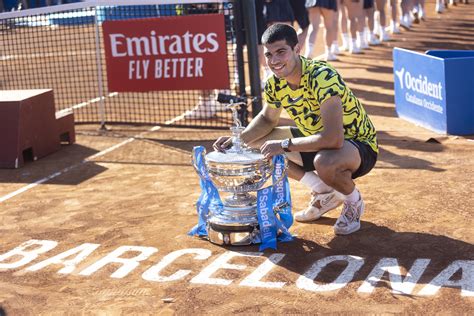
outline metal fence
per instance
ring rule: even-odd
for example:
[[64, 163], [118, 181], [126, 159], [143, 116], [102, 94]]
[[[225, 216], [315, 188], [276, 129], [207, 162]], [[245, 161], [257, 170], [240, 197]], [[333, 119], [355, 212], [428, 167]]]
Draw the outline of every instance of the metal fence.
[[[151, 124], [190, 127], [221, 128], [228, 127], [231, 122], [231, 114], [217, 105], [215, 101], [216, 94], [220, 92], [237, 95], [245, 95], [245, 82], [244, 57], [242, 51], [242, 21], [234, 1], [211, 1], [203, 0], [199, 3], [188, 1], [149, 0], [135, 1], [92, 1], [4, 13], [0, 14], [0, 90], [35, 89], [54, 89], [56, 110], [74, 110], [76, 122], [83, 122], [142, 124]], [[230, 76], [230, 86], [225, 91], [209, 90], [188, 90], [137, 92], [121, 92], [111, 91], [108, 86], [104, 47], [102, 22], [113, 20], [131, 20], [157, 18], [180, 15], [206, 14], [221, 13], [225, 18], [225, 30], [227, 42], [227, 63]], [[205, 108], [203, 116], [201, 107]], [[246, 117], [247, 113], [243, 113], [242, 117]]]

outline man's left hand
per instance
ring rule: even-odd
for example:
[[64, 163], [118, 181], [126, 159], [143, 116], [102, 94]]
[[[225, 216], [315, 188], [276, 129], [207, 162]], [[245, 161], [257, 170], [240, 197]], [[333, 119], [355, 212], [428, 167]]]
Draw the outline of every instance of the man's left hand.
[[264, 143], [260, 148], [261, 153], [263, 154], [266, 159], [270, 158], [276, 155], [284, 153], [284, 151], [282, 147], [281, 146], [281, 140], [269, 140]]

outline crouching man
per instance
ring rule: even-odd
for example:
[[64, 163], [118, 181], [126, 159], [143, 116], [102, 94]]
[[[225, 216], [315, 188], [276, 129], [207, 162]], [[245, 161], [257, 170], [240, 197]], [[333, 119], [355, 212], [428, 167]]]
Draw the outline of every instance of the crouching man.
[[[366, 174], [373, 168], [377, 160], [378, 148], [375, 129], [361, 103], [346, 85], [337, 71], [327, 62], [307, 59], [301, 56], [296, 31], [290, 26], [283, 24], [274, 24], [267, 29], [262, 36], [266, 61], [273, 74], [266, 82], [264, 94], [265, 104], [262, 110], [250, 123], [242, 134], [242, 140], [251, 147], [260, 149], [261, 153], [268, 158], [285, 152], [289, 160], [289, 176], [312, 189], [312, 198], [307, 209], [294, 213], [296, 221], [305, 222], [319, 219], [323, 214], [343, 204], [342, 212], [334, 226], [335, 233], [341, 235], [350, 234], [360, 229], [360, 219], [364, 211], [364, 201], [353, 180]], [[286, 111], [296, 126], [277, 126], [282, 108]], [[214, 150], [222, 151], [230, 145], [231, 139], [226, 136], [218, 139], [214, 144]]]

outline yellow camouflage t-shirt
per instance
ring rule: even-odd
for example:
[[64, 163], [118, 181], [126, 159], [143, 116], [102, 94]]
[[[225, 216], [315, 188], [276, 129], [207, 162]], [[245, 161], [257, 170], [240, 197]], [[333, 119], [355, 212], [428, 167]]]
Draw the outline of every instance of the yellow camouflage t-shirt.
[[337, 95], [342, 99], [343, 113], [343, 122], [345, 139], [353, 139], [368, 144], [374, 151], [378, 153], [378, 146], [376, 136], [376, 131], [365, 110], [360, 102], [346, 85], [336, 70], [330, 65], [324, 61], [312, 60], [300, 57], [302, 62], [302, 76], [299, 88], [295, 90], [291, 89], [286, 80], [272, 76], [267, 80], [264, 93], [264, 97], [267, 104], [272, 108], [278, 108], [283, 107], [295, 122], [299, 130], [306, 136], [312, 135], [322, 131], [324, 127], [322, 123], [320, 108], [320, 104], [332, 97]]

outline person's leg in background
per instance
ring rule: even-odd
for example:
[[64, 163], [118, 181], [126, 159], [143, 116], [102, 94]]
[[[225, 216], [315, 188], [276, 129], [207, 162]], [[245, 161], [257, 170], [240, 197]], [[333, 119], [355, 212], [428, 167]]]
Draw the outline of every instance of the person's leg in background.
[[[334, 24], [337, 14], [337, 10], [329, 9], [322, 7], [321, 10], [321, 15], [322, 13], [325, 29], [325, 60], [329, 61], [333, 61], [337, 59], [336, 55], [332, 51], [331, 49], [334, 42], [337, 38], [337, 25], [335, 30]], [[336, 44], [337, 47], [337, 41]]]
[[307, 9], [305, 5], [306, 0], [288, 0], [292, 8], [294, 17], [299, 27], [297, 34], [298, 34], [298, 41], [302, 52], [304, 52], [306, 39], [307, 37], [310, 23]]
[[[342, 10], [342, 3], [341, 5], [342, 0], [338, 0], [336, 1], [337, 5], [337, 9], [333, 17], [333, 25], [332, 27], [334, 36], [333, 41], [331, 47], [331, 52], [336, 56], [340, 53], [338, 41], [338, 37], [340, 32], [339, 22], [339, 18]], [[345, 31], [347, 34], [347, 22], [346, 20]]]
[[398, 0], [390, 0], [390, 4], [391, 10], [390, 8], [391, 18], [390, 25], [389, 29], [390, 33], [395, 34], [399, 34], [400, 32], [400, 30], [398, 26]]
[[367, 23], [364, 28], [364, 37], [368, 44], [371, 45], [378, 45], [380, 44], [380, 40], [376, 37], [374, 32], [375, 26], [374, 19], [375, 9], [375, 5], [374, 0], [364, 0], [364, 12], [365, 18], [363, 19], [367, 21]]
[[425, 20], [425, 0], [414, 0], [413, 7], [413, 13], [415, 18], [415, 22], [418, 23]]
[[401, 0], [401, 11], [400, 26], [404, 27], [406, 30], [410, 29], [412, 25], [411, 10], [413, 6], [413, 4], [412, 0]]
[[342, 51], [349, 51], [351, 42], [351, 36], [348, 27], [349, 19], [348, 21], [347, 7], [345, 3], [346, 2], [351, 0], [340, 0], [339, 20], [341, 33], [342, 41], [342, 45], [341, 47]]
[[313, 56], [315, 43], [317, 38], [317, 36], [319, 29], [319, 25], [321, 21], [321, 9], [318, 7], [309, 7], [308, 9], [308, 13], [310, 24], [310, 26], [308, 36], [306, 42], [306, 47], [304, 56], [307, 58], [312, 58]]
[[436, 13], [440, 14], [444, 12], [445, 8], [444, 1], [442, 0], [436, 0], [436, 4], [435, 7]]
[[376, 22], [378, 26], [377, 25], [377, 30], [378, 30], [376, 34], [379, 36], [380, 41], [385, 42], [383, 41], [387, 41], [391, 40], [386, 30], [387, 24], [386, 8], [387, 4], [387, 0], [376, 0], [375, 3], [376, 8], [378, 12], [377, 17], [378, 15], [378, 19]]
[[349, 26], [351, 37], [349, 48], [350, 54], [357, 54], [361, 53], [361, 48], [357, 42], [357, 34], [363, 31], [364, 26], [362, 22], [363, 12], [363, 0], [344, 0], [343, 4], [346, 9], [347, 15], [349, 22]]

